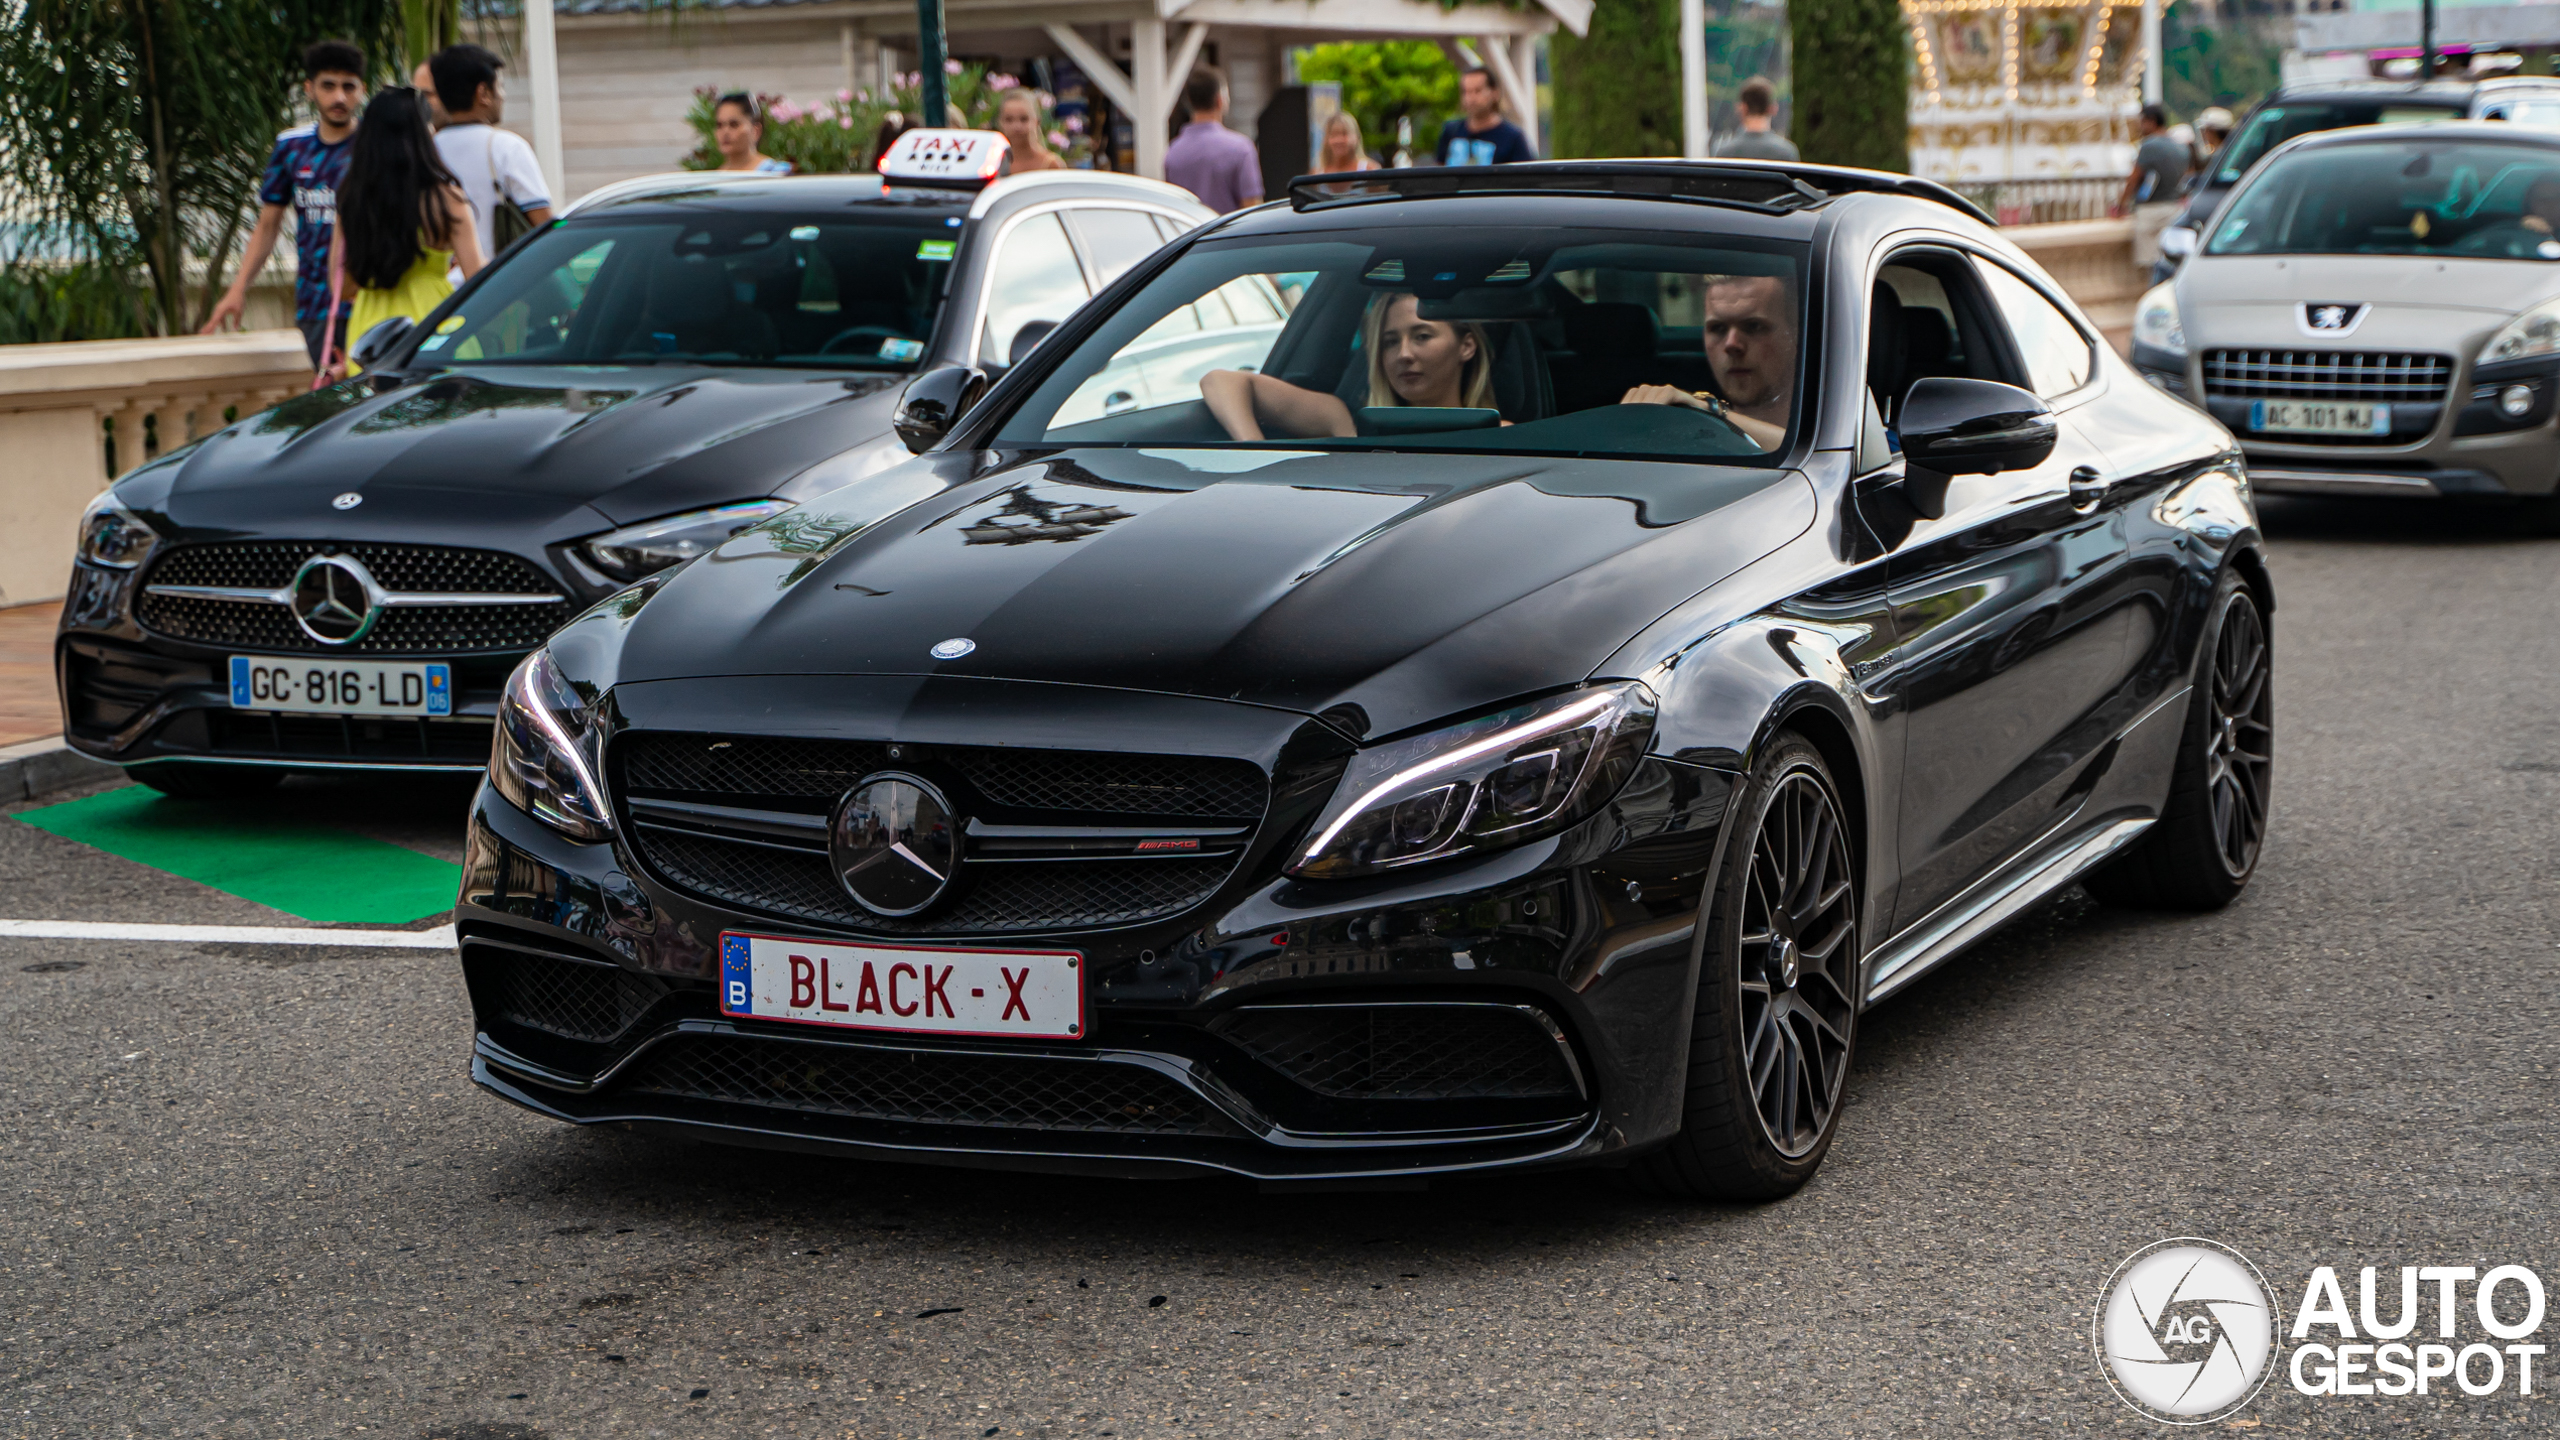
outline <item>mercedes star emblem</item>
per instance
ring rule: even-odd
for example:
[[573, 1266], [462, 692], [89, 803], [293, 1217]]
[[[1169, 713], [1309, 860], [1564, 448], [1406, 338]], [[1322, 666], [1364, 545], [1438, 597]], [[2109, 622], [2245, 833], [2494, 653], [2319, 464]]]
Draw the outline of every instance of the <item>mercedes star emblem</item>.
[[973, 640], [966, 638], [952, 638], [937, 643], [930, 648], [931, 657], [940, 660], [955, 660], [963, 658], [973, 653], [976, 647]]
[[829, 824], [830, 860], [845, 891], [867, 911], [885, 917], [910, 916], [927, 909], [949, 892], [960, 862], [959, 823], [944, 795], [926, 780], [900, 773], [882, 772], [864, 778], [838, 805]]
[[336, 496], [331, 503], [334, 509], [342, 511], [350, 510], [361, 505], [364, 499], [363, 495], [357, 492], [345, 492]]
[[294, 576], [290, 586], [290, 610], [305, 633], [324, 644], [338, 646], [354, 643], [372, 630], [383, 610], [382, 591], [359, 561], [344, 555], [319, 555], [306, 560]]

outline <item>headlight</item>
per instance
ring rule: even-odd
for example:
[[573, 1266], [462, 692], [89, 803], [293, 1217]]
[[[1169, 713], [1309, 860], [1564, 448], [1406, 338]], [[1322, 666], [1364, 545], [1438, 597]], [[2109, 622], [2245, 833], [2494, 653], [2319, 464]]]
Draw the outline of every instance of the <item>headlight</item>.
[[1364, 751], [1353, 759], [1289, 873], [1316, 880], [1349, 877], [1515, 844], [1559, 831], [1606, 805], [1624, 783], [1651, 740], [1656, 700], [1645, 686], [1630, 681], [1609, 683], [1535, 702]]
[[91, 501], [82, 517], [78, 553], [82, 559], [107, 567], [128, 569], [138, 565], [158, 542], [157, 533], [120, 504], [110, 488]]
[[620, 529], [580, 542], [575, 548], [580, 559], [609, 579], [626, 582], [677, 565], [703, 554], [751, 525], [792, 508], [793, 502], [770, 499], [724, 505], [665, 517]]
[[2134, 344], [2184, 357], [2188, 352], [2172, 283], [2164, 283], [2149, 289], [2138, 302], [2133, 333]]
[[2182, 259], [2194, 252], [2199, 234], [2192, 226], [2173, 225], [2163, 229], [2159, 237], [2159, 246], [2163, 255]]
[[2560, 352], [2560, 296], [2526, 310], [2512, 319], [2495, 334], [2477, 355], [2475, 363], [2482, 365]]
[[591, 842], [609, 839], [613, 821], [602, 787], [597, 783], [599, 735], [595, 727], [593, 707], [568, 684], [546, 650], [537, 650], [516, 668], [507, 683], [498, 716], [489, 767], [491, 785], [512, 804], [572, 837]]

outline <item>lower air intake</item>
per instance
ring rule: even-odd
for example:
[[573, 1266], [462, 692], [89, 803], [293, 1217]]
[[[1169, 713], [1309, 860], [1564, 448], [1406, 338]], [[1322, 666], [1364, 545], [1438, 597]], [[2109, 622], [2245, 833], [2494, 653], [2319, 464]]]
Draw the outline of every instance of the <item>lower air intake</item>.
[[475, 978], [490, 1012], [499, 1019], [566, 1038], [597, 1043], [609, 1042], [623, 1036], [667, 991], [661, 982], [614, 966], [555, 957], [512, 947], [479, 944], [466, 939], [462, 947], [465, 970]]
[[1565, 1046], [1540, 1018], [1521, 1006], [1494, 1004], [1422, 1004], [1269, 1006], [1240, 1010], [1216, 1024], [1217, 1033], [1305, 1088], [1330, 1097], [1365, 1100], [1542, 1099], [1581, 1096], [1582, 1090]]

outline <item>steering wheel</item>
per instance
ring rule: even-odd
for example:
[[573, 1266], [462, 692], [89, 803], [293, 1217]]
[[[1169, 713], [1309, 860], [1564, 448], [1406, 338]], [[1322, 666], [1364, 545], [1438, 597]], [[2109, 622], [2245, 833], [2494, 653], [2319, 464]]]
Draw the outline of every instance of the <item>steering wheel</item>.
[[905, 338], [892, 328], [878, 325], [864, 325], [849, 328], [839, 332], [822, 345], [818, 353], [824, 355], [848, 353], [858, 350], [875, 356], [882, 341]]

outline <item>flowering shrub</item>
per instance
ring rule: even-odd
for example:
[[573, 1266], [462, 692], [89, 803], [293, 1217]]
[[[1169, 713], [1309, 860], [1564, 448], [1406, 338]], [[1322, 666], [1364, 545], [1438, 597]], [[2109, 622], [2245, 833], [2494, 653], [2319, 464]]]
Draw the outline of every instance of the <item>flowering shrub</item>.
[[[875, 158], [867, 152], [883, 121], [893, 112], [915, 117], [921, 110], [920, 74], [908, 72], [894, 76], [895, 85], [884, 91], [866, 87], [838, 91], [832, 100], [804, 105], [779, 95], [759, 93], [756, 100], [765, 117], [762, 153], [791, 162], [798, 173], [847, 173], [867, 169]], [[1006, 93], [1022, 86], [1018, 77], [954, 60], [946, 63], [949, 124], [956, 128], [994, 129], [998, 107]], [[711, 170], [722, 164], [714, 134], [718, 88], [698, 88], [687, 121], [697, 136], [697, 147], [680, 162], [684, 169]], [[1082, 123], [1071, 116], [1064, 126], [1049, 131], [1051, 147], [1072, 155], [1081, 142]], [[1043, 96], [1042, 120], [1050, 120]]]

